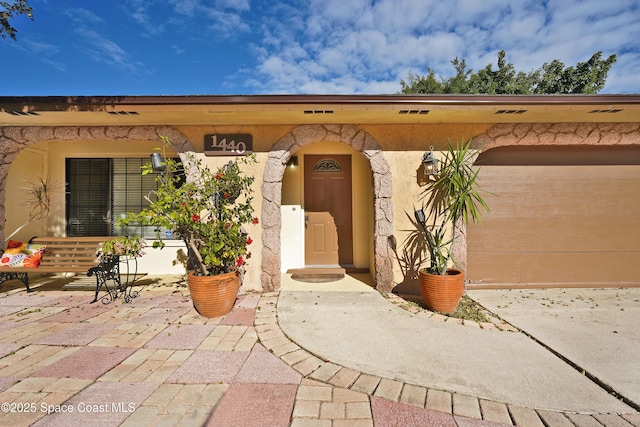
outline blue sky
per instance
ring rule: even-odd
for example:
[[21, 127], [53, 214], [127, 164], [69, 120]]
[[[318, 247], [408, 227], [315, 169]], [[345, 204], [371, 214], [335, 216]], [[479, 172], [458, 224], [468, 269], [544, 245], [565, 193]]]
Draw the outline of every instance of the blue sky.
[[569, 66], [586, 60], [597, 51], [618, 56], [602, 93], [640, 93], [640, 0], [296, 0], [30, 0], [34, 15], [34, 22], [20, 16], [11, 22], [18, 30], [18, 41], [0, 40], [0, 95], [160, 95], [227, 94], [395, 94], [409, 71], [424, 75], [427, 65], [443, 76], [452, 75], [451, 58], [464, 58], [474, 71], [496, 62], [497, 52], [504, 49], [517, 70], [529, 71], [557, 58]]

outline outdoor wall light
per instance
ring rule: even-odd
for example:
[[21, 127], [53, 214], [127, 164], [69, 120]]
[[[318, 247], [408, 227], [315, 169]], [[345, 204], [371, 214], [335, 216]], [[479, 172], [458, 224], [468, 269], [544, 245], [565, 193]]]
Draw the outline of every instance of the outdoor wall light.
[[438, 167], [439, 161], [435, 156], [433, 152], [434, 147], [430, 145], [430, 152], [425, 152], [422, 158], [423, 172], [425, 176], [436, 176], [438, 173], [439, 165]]
[[294, 168], [298, 166], [298, 157], [296, 156], [292, 156], [287, 163], [287, 166]]
[[152, 167], [153, 172], [161, 172], [165, 170], [164, 160], [161, 155], [160, 153], [155, 152], [150, 155]]

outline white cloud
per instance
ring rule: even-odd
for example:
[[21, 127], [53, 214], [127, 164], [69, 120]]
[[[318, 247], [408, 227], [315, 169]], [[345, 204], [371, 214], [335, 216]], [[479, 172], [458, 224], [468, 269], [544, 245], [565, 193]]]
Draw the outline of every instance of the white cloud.
[[215, 5], [220, 8], [236, 10], [237, 11], [249, 11], [250, 9], [249, 0], [216, 0]]
[[[439, 74], [450, 75], [454, 72], [450, 62], [454, 57], [465, 58], [469, 67], [477, 70], [497, 61], [497, 52], [504, 49], [517, 70], [529, 71], [555, 59], [571, 65], [584, 61], [600, 49], [604, 57], [623, 50], [637, 62], [640, 57], [637, 40], [640, 36], [640, 27], [637, 23], [639, 0], [623, 0], [614, 3], [597, 0], [550, 0], [545, 3], [534, 0], [513, 1], [509, 0], [454, 0], [447, 2], [432, 0], [382, 0], [373, 2], [366, 0], [311, 0], [308, 8], [287, 14], [281, 19], [289, 24], [266, 28], [256, 71], [260, 77], [249, 82], [257, 91], [268, 92], [274, 88], [283, 92], [302, 92], [314, 90], [324, 93], [380, 93], [374, 89], [396, 88], [386, 93], [399, 91], [399, 82], [409, 70], [422, 75], [428, 65]], [[624, 84], [631, 81], [636, 72], [629, 69], [617, 70], [615, 64], [610, 73], [610, 86], [624, 92]]]
[[65, 15], [72, 19], [76, 23], [85, 26], [104, 25], [104, 20], [94, 13], [86, 9], [82, 8], [73, 8], [65, 11]]
[[60, 51], [60, 48], [56, 45], [50, 43], [37, 40], [31, 37], [27, 37], [20, 42], [22, 43], [15, 43], [10, 46], [17, 49], [29, 56], [35, 58], [44, 63], [53, 67], [59, 71], [65, 72], [67, 69], [66, 65], [62, 62], [56, 59], [55, 59]]
[[93, 60], [99, 63], [103, 63], [115, 69], [123, 71], [134, 72], [138, 71], [138, 64], [134, 63], [126, 52], [116, 43], [110, 40], [93, 30], [86, 28], [80, 28], [75, 31], [81, 38], [80, 40], [83, 51]]
[[170, 2], [174, 7], [175, 12], [179, 14], [191, 17], [195, 15], [196, 10], [200, 7], [200, 0], [170, 0]]
[[[189, 28], [191, 33], [195, 36], [202, 32], [205, 38], [212, 34], [215, 38], [224, 39], [235, 39], [239, 34], [249, 32], [249, 26], [243, 15], [250, 11], [249, 0], [216, 0], [212, 2], [211, 0], [170, 0], [173, 10], [177, 15], [176, 19], [168, 20], [179, 27]], [[186, 25], [182, 18], [188, 18]]]
[[150, 3], [149, 0], [130, 0], [125, 4], [125, 8], [130, 18], [134, 20], [143, 30], [143, 35], [146, 37], [153, 37], [165, 31], [165, 20], [158, 20], [155, 22], [151, 15], [149, 9], [153, 7], [153, 3]]

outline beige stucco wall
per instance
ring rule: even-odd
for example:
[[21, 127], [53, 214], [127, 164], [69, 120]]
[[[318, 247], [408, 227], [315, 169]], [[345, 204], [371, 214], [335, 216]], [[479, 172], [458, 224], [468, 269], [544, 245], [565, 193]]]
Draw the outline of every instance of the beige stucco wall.
[[392, 173], [393, 181], [393, 242], [394, 248], [393, 277], [397, 292], [419, 294], [419, 287], [415, 269], [419, 268], [415, 254], [405, 253], [406, 239], [415, 228], [413, 222], [414, 210], [427, 201], [422, 198], [423, 188], [419, 186], [417, 178], [423, 154], [433, 146], [436, 157], [442, 157], [441, 151], [447, 150], [448, 140], [455, 144], [465, 142], [477, 135], [486, 131], [490, 126], [482, 124], [466, 124], [462, 125], [442, 124], [440, 125], [367, 125], [361, 127], [375, 138], [381, 146]]
[[[420, 189], [416, 180], [416, 173], [424, 153], [432, 144], [436, 151], [446, 150], [448, 139], [455, 143], [473, 138], [475, 146], [484, 150], [503, 145], [548, 145], [572, 143], [596, 145], [637, 144], [638, 124], [586, 124], [527, 125], [449, 124], [408, 125], [329, 125], [299, 126], [293, 125], [237, 126], [125, 127], [102, 127], [26, 128], [24, 132], [10, 128], [2, 128], [3, 143], [8, 147], [4, 159], [4, 167], [10, 163], [4, 193], [4, 208], [7, 221], [3, 231], [6, 236], [19, 224], [21, 199], [19, 188], [24, 178], [41, 172], [49, 174], [53, 182], [64, 183], [64, 158], [69, 157], [146, 157], [161, 141], [154, 139], [156, 133], [172, 133], [181, 149], [190, 149], [190, 143], [204, 162], [214, 167], [227, 163], [229, 157], [209, 157], [202, 155], [205, 133], [251, 133], [258, 163], [247, 169], [247, 173], [256, 177], [254, 207], [258, 217], [263, 210], [263, 197], [268, 196], [280, 199], [280, 194], [265, 193], [264, 178], [269, 161], [286, 161], [284, 153], [270, 153], [275, 144], [286, 146], [288, 139], [301, 138], [312, 144], [287, 146], [291, 153], [301, 156], [306, 152], [350, 152], [358, 165], [354, 170], [354, 188], [365, 188], [362, 194], [354, 190], [354, 203], [359, 213], [371, 214], [381, 199], [372, 198], [372, 187], [390, 183], [390, 189], [385, 188], [391, 195], [391, 236], [397, 252], [401, 254], [402, 244], [413, 227], [411, 220], [414, 208], [420, 203]], [[260, 277], [263, 264], [262, 236], [265, 227], [258, 226], [249, 231], [254, 241], [245, 284], [249, 290], [264, 290]], [[356, 233], [357, 264], [374, 266], [374, 248], [370, 240], [373, 227], [372, 218], [368, 217], [367, 221], [359, 221]], [[46, 223], [45, 234], [64, 235], [64, 192], [54, 194], [53, 210]], [[285, 174], [282, 181], [284, 190], [282, 205], [294, 201], [302, 192], [302, 178]], [[171, 255], [164, 252], [161, 257], [154, 257], [148, 268], [160, 269], [172, 264]], [[408, 286], [406, 274], [394, 257], [393, 263], [393, 281]], [[43, 224], [35, 224], [19, 236], [26, 238], [43, 230]], [[378, 182], [371, 178], [371, 162], [376, 162]], [[365, 144], [353, 134], [359, 130], [367, 133]], [[271, 176], [270, 191], [277, 187], [277, 176]], [[19, 155], [12, 159], [11, 152], [21, 143]], [[330, 137], [317, 139], [312, 134], [317, 131]], [[383, 204], [378, 213], [386, 213], [387, 205]], [[299, 128], [305, 128], [301, 135], [295, 130]], [[379, 166], [382, 158], [385, 165]]]
[[[413, 226], [407, 214], [412, 216], [414, 208], [419, 202], [420, 189], [416, 181], [416, 172], [424, 152], [432, 145], [438, 150], [446, 148], [447, 140], [465, 140], [486, 130], [486, 125], [381, 125], [360, 126], [380, 144], [391, 171], [393, 200], [393, 236], [401, 254], [401, 245]], [[47, 141], [32, 145], [20, 153], [11, 167], [6, 196], [7, 216], [7, 231], [16, 225], [19, 216], [13, 206], [20, 203], [16, 185], [25, 169], [47, 171], [53, 182], [64, 183], [64, 166], [66, 157], [147, 157], [161, 141], [147, 140], [135, 141], [103, 139], [80, 140], [70, 141]], [[374, 264], [373, 229], [373, 181], [369, 160], [361, 153], [345, 144], [333, 141], [320, 141], [299, 149], [295, 154], [299, 156], [298, 172], [287, 171], [283, 177], [282, 204], [302, 204], [303, 194], [302, 155], [314, 153], [350, 153], [353, 159], [354, 261], [356, 267], [369, 268], [373, 276]], [[191, 143], [204, 163], [214, 168], [222, 165], [230, 159], [226, 156], [212, 157], [203, 155], [204, 135], [211, 133], [250, 133], [253, 137], [253, 145], [258, 163], [245, 168], [247, 173], [257, 178], [253, 186], [256, 217], [262, 212], [261, 190], [267, 157], [273, 145], [296, 126], [290, 125], [272, 126], [188, 126], [175, 128]], [[181, 250], [180, 242], [162, 251], [149, 249], [149, 255], [140, 261], [141, 270], [151, 273], [183, 273], [182, 265], [176, 263], [177, 252]], [[245, 282], [245, 289], [261, 291], [262, 231], [261, 226], [251, 226], [249, 232], [253, 240]], [[34, 234], [65, 235], [64, 191], [59, 191], [53, 194], [53, 209], [44, 228], [41, 224], [37, 234], [27, 229], [23, 235], [27, 238]], [[395, 260], [393, 266], [393, 276], [395, 284], [407, 282], [406, 273]]]
[[[46, 179], [48, 172], [48, 163], [46, 146], [40, 147], [32, 146], [23, 150], [16, 158], [9, 168], [6, 184], [6, 213], [5, 238], [22, 226], [28, 220], [31, 208], [27, 203], [31, 200], [28, 194], [29, 188], [38, 184], [40, 179]], [[21, 229], [11, 238], [14, 240], [27, 241], [34, 236], [46, 234], [47, 220], [43, 219], [32, 222]], [[59, 192], [63, 191], [59, 183], [54, 190]]]

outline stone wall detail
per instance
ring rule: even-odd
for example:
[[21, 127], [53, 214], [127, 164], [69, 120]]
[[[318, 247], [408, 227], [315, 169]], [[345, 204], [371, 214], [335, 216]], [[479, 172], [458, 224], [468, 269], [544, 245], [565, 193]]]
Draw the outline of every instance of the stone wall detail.
[[618, 145], [640, 145], [640, 122], [634, 123], [532, 123], [496, 124], [484, 133], [476, 136], [472, 140], [472, 147], [484, 151], [494, 148], [506, 146], [579, 145], [609, 146]]
[[176, 153], [184, 153], [188, 151], [194, 151], [194, 147], [182, 133], [168, 126], [41, 126], [32, 127], [8, 127], [0, 128], [0, 239], [4, 240], [4, 229], [6, 221], [5, 212], [5, 188], [10, 165], [21, 151], [29, 146], [40, 142], [67, 141], [71, 143], [75, 141], [107, 141], [111, 140], [144, 141], [159, 141], [161, 135], [169, 138]]
[[393, 278], [392, 252], [388, 241], [393, 232], [392, 191], [392, 180], [391, 171], [379, 144], [371, 135], [354, 125], [301, 125], [293, 129], [274, 144], [269, 153], [264, 173], [262, 189], [263, 204], [261, 219], [263, 231], [262, 268], [261, 282], [264, 291], [272, 291], [280, 288], [281, 226], [281, 210], [282, 178], [288, 161], [293, 154], [301, 148], [312, 143], [325, 141], [343, 143], [362, 153], [369, 160], [374, 183], [374, 260], [376, 289], [389, 293], [394, 286]]

